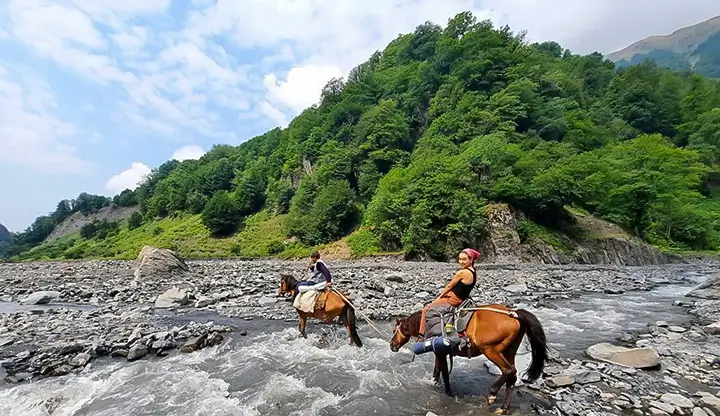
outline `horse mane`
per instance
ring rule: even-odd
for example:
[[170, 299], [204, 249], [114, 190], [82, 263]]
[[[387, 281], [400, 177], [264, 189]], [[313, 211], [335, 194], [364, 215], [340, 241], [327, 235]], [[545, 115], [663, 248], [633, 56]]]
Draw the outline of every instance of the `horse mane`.
[[281, 278], [286, 284], [289, 289], [290, 289], [294, 288], [297, 284], [299, 282], [295, 279], [293, 275], [289, 274], [281, 274]]
[[422, 310], [419, 310], [400, 320], [399, 325], [400, 329], [405, 333], [413, 333], [418, 331], [420, 327], [420, 321], [422, 314]]

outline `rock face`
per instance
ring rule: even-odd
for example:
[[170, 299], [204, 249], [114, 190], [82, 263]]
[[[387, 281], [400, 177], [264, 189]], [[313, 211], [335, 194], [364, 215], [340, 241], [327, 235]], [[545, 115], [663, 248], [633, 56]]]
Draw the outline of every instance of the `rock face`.
[[594, 218], [568, 214], [588, 236], [578, 239], [571, 239], [565, 236], [558, 236], [565, 247], [558, 248], [536, 237], [531, 241], [522, 242], [517, 230], [518, 223], [525, 220], [524, 216], [506, 204], [498, 204], [488, 207], [486, 233], [479, 246], [482, 255], [482, 261], [507, 264], [528, 262], [533, 263], [558, 264], [607, 264], [632, 266], [664, 264], [682, 262], [677, 258], [661, 253], [658, 249], [643, 242], [629, 237], [616, 225]]
[[134, 273], [135, 279], [152, 278], [161, 278], [170, 275], [183, 274], [191, 271], [185, 262], [178, 254], [171, 250], [149, 246], [144, 246], [140, 252], [136, 260]]
[[112, 204], [99, 210], [98, 212], [87, 215], [80, 212], [76, 212], [56, 226], [45, 241], [50, 242], [79, 230], [85, 225], [95, 220], [119, 221], [130, 217], [132, 213], [137, 211], [139, 207], [123, 207]]
[[702, 284], [698, 286], [687, 294], [686, 296], [691, 297], [710, 300], [720, 300], [720, 275], [716, 275], [710, 277]]
[[660, 358], [658, 352], [651, 348], [635, 348], [631, 349], [606, 343], [600, 343], [589, 347], [586, 351], [587, 355], [597, 360], [607, 362], [612, 364], [619, 365], [641, 369], [646, 369], [657, 368], [660, 363]]

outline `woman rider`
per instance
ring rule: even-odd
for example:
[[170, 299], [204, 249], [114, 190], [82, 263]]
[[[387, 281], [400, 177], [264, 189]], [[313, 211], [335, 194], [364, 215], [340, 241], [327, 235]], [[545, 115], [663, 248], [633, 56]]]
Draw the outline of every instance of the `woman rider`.
[[476, 271], [474, 265], [475, 261], [480, 257], [480, 253], [474, 249], [466, 248], [459, 254], [458, 259], [461, 269], [457, 271], [450, 283], [445, 288], [438, 298], [423, 308], [420, 323], [420, 336], [424, 338], [426, 311], [432, 306], [443, 304], [448, 304], [454, 307], [460, 306], [462, 302], [468, 299], [476, 283]]

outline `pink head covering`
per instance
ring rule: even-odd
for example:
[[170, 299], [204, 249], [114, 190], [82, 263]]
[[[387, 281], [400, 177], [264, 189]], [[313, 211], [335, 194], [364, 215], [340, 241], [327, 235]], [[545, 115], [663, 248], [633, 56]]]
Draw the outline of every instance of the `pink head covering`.
[[466, 254], [473, 263], [480, 257], [481, 253], [471, 248], [467, 248], [462, 251], [462, 252]]

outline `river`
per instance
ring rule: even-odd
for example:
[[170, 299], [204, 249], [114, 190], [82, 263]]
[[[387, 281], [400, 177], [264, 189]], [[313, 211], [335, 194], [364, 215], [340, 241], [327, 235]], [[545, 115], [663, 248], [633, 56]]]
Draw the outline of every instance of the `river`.
[[[243, 322], [208, 314], [174, 319], [212, 320], [247, 330], [248, 336], [241, 336], [237, 331], [228, 335], [226, 343], [191, 354], [179, 354], [161, 359], [145, 359], [131, 363], [110, 359], [99, 359], [88, 365], [82, 373], [18, 385], [0, 385], [0, 414], [8, 416], [49, 415], [48, 408], [54, 409], [53, 415], [289, 415], [424, 415], [429, 411], [442, 415], [475, 415], [484, 413], [486, 391], [496, 376], [484, 364], [484, 356], [470, 360], [457, 358], [451, 379], [457, 398], [447, 398], [439, 387], [431, 384], [432, 354], [418, 355], [412, 363], [412, 353], [406, 348], [397, 353], [391, 353], [387, 340], [381, 339], [365, 324], [360, 324], [360, 334], [365, 344], [361, 349], [347, 345], [344, 330], [310, 322], [308, 326], [308, 339], [298, 338], [295, 322], [251, 320]], [[664, 285], [650, 292], [618, 294], [586, 294], [577, 299], [553, 301], [553, 308], [527, 308], [536, 314], [543, 324], [551, 346], [565, 356], [581, 357], [585, 348], [597, 342], [612, 342], [625, 331], [638, 330], [660, 319], [677, 325], [690, 319], [683, 308], [672, 306], [673, 301], [682, 298], [694, 285]], [[535, 400], [521, 386], [514, 402], [516, 414], [528, 414]], [[518, 366], [523, 367], [528, 357], [519, 355]], [[390, 323], [381, 325], [386, 332], [391, 332]]]

